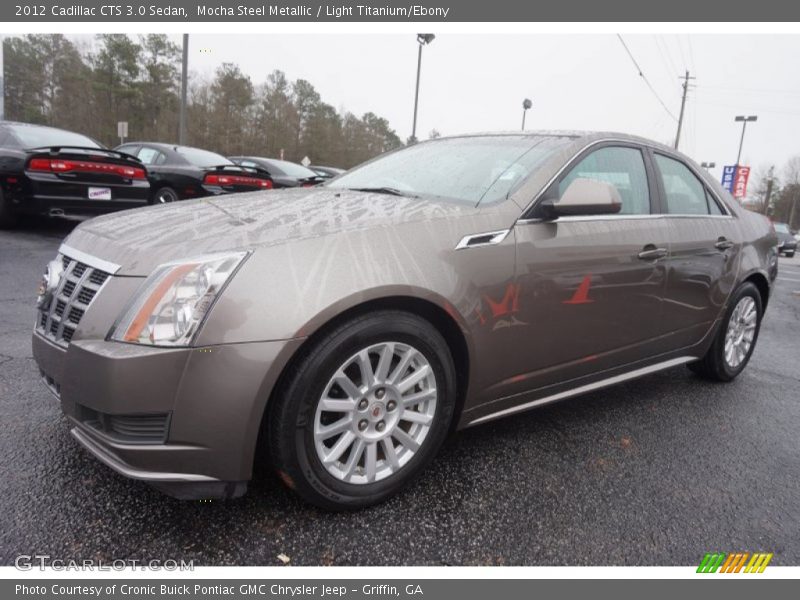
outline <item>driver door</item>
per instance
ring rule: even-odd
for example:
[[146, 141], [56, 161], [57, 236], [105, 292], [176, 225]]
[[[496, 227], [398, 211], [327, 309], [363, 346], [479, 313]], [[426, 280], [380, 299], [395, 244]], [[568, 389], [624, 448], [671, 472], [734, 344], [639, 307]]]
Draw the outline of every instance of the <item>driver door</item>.
[[505, 393], [510, 394], [540, 388], [636, 361], [659, 352], [659, 338], [667, 329], [660, 323], [666, 278], [665, 260], [669, 253], [668, 226], [658, 214], [653, 171], [646, 151], [638, 146], [615, 144], [592, 148], [574, 161], [544, 194], [545, 198], [559, 198], [572, 181], [578, 178], [599, 180], [614, 185], [622, 198], [621, 212], [609, 215], [563, 216], [554, 219], [536, 218], [520, 220], [515, 227], [517, 246], [516, 277], [519, 297], [516, 326], [507, 328], [510, 344], [519, 351], [512, 354]]

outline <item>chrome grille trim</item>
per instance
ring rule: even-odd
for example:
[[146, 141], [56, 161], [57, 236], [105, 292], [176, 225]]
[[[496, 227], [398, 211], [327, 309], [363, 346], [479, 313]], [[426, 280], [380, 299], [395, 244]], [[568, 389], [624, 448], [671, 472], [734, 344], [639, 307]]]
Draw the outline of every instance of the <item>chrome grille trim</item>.
[[91, 256], [62, 244], [58, 258], [64, 267], [64, 272], [59, 282], [49, 307], [45, 310], [39, 310], [36, 323], [36, 331], [46, 339], [62, 347], [68, 346], [83, 316], [93, 300], [114, 273], [119, 269], [118, 265]]

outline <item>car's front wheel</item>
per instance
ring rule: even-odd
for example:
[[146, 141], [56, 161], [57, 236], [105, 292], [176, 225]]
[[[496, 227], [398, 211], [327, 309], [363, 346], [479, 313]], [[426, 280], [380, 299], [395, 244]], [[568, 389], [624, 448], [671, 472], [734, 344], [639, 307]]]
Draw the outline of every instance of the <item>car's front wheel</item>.
[[744, 282], [733, 294], [722, 323], [710, 348], [702, 359], [688, 365], [693, 371], [707, 378], [719, 381], [731, 381], [745, 368], [754, 350], [760, 328], [763, 309], [761, 295], [757, 287], [752, 282]]
[[324, 335], [297, 364], [279, 389], [268, 417], [272, 459], [283, 480], [303, 498], [321, 507], [336, 510], [361, 508], [382, 501], [410, 482], [431, 461], [447, 434], [455, 408], [455, 372], [448, 346], [441, 334], [427, 321], [415, 315], [399, 311], [380, 311], [353, 319]]

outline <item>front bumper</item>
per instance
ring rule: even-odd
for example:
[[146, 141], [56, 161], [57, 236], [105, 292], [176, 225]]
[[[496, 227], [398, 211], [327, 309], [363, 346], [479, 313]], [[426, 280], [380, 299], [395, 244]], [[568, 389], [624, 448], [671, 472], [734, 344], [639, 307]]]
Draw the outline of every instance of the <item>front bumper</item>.
[[[250, 478], [262, 419], [267, 400], [283, 365], [302, 340], [219, 345], [201, 348], [157, 348], [99, 340], [74, 340], [65, 350], [34, 332], [33, 354], [48, 387], [60, 399], [62, 410], [71, 422], [73, 437], [96, 458], [122, 475], [144, 481], [171, 495], [182, 498], [206, 498], [233, 497], [243, 494]], [[163, 439], [141, 438], [136, 418], [167, 414]], [[127, 427], [100, 427], [96, 417], [99, 413], [109, 420], [121, 420]]]

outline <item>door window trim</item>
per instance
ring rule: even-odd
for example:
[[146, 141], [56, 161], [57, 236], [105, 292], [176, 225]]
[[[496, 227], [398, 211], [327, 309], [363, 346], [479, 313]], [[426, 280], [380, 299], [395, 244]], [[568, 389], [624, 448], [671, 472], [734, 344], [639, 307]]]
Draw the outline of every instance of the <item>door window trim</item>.
[[[710, 187], [705, 181], [703, 176], [696, 171], [692, 166], [678, 156], [656, 149], [651, 149], [653, 156], [653, 166], [656, 176], [659, 189], [659, 194], [662, 200], [662, 210], [665, 215], [677, 217], [691, 217], [695, 218], [720, 217], [732, 218], [732, 215], [727, 206], [721, 201]], [[702, 186], [707, 198], [716, 203], [718, 208], [722, 214], [713, 214], [669, 213], [666, 198], [666, 192], [661, 172], [658, 168], [655, 159], [655, 155], [659, 155], [677, 162], [689, 170]]]
[[[560, 183], [585, 158], [594, 152], [608, 147], [615, 148], [627, 148], [639, 151], [641, 156], [647, 180], [650, 209], [650, 214], [628, 215], [597, 215], [592, 218], [599, 217], [603, 220], [610, 219], [619, 219], [631, 216], [646, 217], [656, 214], [658, 207], [657, 190], [655, 186], [654, 172], [649, 162], [645, 146], [635, 141], [611, 139], [604, 139], [595, 141], [585, 146], [563, 165], [522, 213], [517, 223], [540, 222], [546, 219], [540, 217], [532, 216], [536, 211], [537, 207], [544, 201], [551, 198], [553, 193], [557, 190]], [[572, 217], [561, 217], [554, 219], [547, 219], [548, 222], [556, 222], [574, 218]]]
[[[551, 223], [578, 221], [593, 221], [652, 218], [705, 218], [718, 219], [723, 218], [732, 219], [736, 216], [697, 172], [693, 167], [686, 165], [700, 180], [706, 190], [716, 202], [723, 214], [717, 215], [693, 215], [671, 214], [663, 212], [663, 202], [661, 176], [654, 164], [653, 152], [657, 152], [686, 164], [680, 157], [662, 148], [638, 140], [634, 141], [616, 138], [602, 138], [591, 142], [581, 148], [567, 161], [559, 169], [525, 207], [515, 223], [521, 225], [546, 222]], [[654, 177], [656, 186], [654, 191], [651, 185], [651, 215], [616, 215], [572, 216], [547, 219], [531, 216], [538, 205], [545, 200], [553, 185], [560, 181], [566, 173], [591, 151], [607, 145], [636, 147], [642, 150], [648, 175]]]

